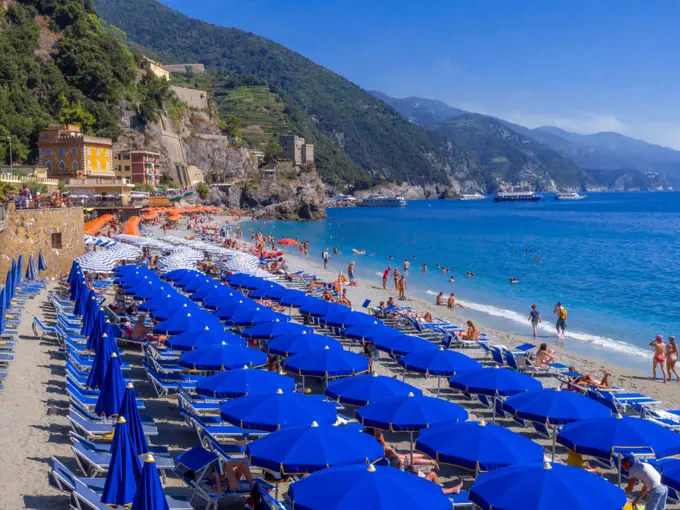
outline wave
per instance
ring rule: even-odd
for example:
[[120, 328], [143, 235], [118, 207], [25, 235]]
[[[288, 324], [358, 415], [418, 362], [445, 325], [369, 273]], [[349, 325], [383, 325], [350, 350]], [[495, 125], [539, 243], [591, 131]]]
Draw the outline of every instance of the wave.
[[[571, 331], [567, 330], [565, 334], [565, 338], [579, 341], [603, 348], [612, 350], [645, 359], [649, 358], [649, 353], [629, 343], [602, 336], [576, 331]], [[473, 310], [485, 313], [492, 316], [504, 318], [524, 326], [528, 325], [527, 316], [514, 311], [493, 306], [466, 301], [461, 301], [461, 304]], [[554, 333], [555, 331], [554, 327], [551, 323], [543, 322], [539, 324], [538, 329], [545, 332]], [[431, 290], [426, 292], [430, 294]]]

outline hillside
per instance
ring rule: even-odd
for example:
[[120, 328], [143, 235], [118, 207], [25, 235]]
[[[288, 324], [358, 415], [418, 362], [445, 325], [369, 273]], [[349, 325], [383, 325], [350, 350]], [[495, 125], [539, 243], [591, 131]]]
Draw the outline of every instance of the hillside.
[[410, 121], [427, 129], [431, 129], [445, 120], [467, 114], [468, 112], [453, 107], [441, 101], [417, 97], [395, 98], [378, 91], [369, 91], [372, 95], [391, 106]]
[[262, 37], [231, 28], [220, 27], [189, 18], [153, 0], [95, 0], [95, 7], [104, 19], [126, 32], [130, 40], [153, 51], [161, 60], [169, 62], [201, 62], [211, 71], [241, 78], [253, 76], [267, 84], [272, 92], [283, 99], [291, 130], [315, 144], [317, 167], [327, 182], [357, 184], [365, 186], [385, 178], [417, 184], [449, 183], [447, 156], [423, 129], [409, 122], [394, 110], [349, 81], [282, 46]]
[[137, 100], [139, 91], [134, 81], [138, 67], [132, 55], [98, 19], [89, 0], [62, 0], [58, 2], [35, 0], [7, 1], [8, 8], [4, 10], [0, 2], [0, 141], [0, 162], [8, 161], [6, 138], [11, 135], [14, 161], [34, 163], [38, 155], [35, 147], [40, 129], [52, 123], [78, 123], [86, 133], [116, 138], [122, 132], [118, 123], [119, 103], [126, 98]]
[[584, 189], [595, 184], [595, 180], [570, 160], [530, 138], [524, 136], [510, 129], [496, 118], [477, 114], [466, 114], [451, 118], [437, 125], [434, 129], [450, 139], [457, 145], [475, 156], [478, 164], [484, 171], [503, 181], [513, 182], [526, 181], [539, 190], [550, 190], [561, 187]]

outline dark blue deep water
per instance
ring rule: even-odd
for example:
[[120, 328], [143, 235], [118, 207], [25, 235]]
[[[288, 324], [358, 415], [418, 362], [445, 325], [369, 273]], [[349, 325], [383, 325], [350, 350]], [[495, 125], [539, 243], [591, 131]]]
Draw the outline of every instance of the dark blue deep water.
[[[405, 257], [413, 261], [408, 281], [410, 291], [432, 300], [438, 291], [453, 292], [469, 309], [463, 312], [492, 326], [527, 335], [530, 329], [526, 318], [531, 304], [536, 303], [544, 319], [542, 334], [549, 340], [553, 330], [553, 305], [561, 300], [568, 309], [568, 347], [616, 362], [638, 366], [642, 353], [655, 334], [679, 335], [680, 329], [680, 193], [664, 193], [594, 193], [579, 202], [555, 201], [549, 194], [539, 203], [513, 204], [495, 204], [489, 200], [481, 202], [440, 201], [411, 201], [405, 208], [361, 208], [329, 209], [327, 220], [315, 222], [274, 222], [247, 226], [280, 236], [298, 237], [310, 241], [310, 256], [319, 260], [322, 249], [337, 246], [343, 254], [330, 262], [333, 267], [345, 269], [350, 260], [357, 261], [357, 277], [379, 281], [378, 275], [387, 265], [402, 264]], [[435, 269], [437, 263], [452, 271], [445, 275]], [[352, 255], [352, 248], [367, 250], [365, 256]], [[465, 278], [467, 270], [475, 271], [476, 277]], [[421, 272], [420, 265], [427, 263], [428, 273]], [[510, 277], [516, 278], [519, 284], [509, 285]], [[455, 283], [447, 282], [450, 275], [455, 276]]]

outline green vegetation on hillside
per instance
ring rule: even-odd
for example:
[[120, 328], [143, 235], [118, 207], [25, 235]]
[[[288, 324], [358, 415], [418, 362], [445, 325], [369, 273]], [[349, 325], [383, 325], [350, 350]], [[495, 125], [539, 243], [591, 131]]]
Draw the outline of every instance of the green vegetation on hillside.
[[8, 161], [7, 137], [11, 135], [14, 160], [32, 162], [38, 157], [35, 148], [39, 130], [54, 122], [80, 124], [84, 131], [101, 136], [116, 137], [119, 133], [117, 106], [122, 97], [133, 92], [136, 69], [132, 55], [111, 30], [106, 28], [93, 10], [89, 0], [10, 0], [8, 10], [0, 9], [0, 161]]
[[250, 77], [268, 85], [271, 92], [284, 100], [286, 118], [291, 131], [304, 137], [315, 146], [317, 168], [327, 182], [366, 185], [384, 178], [419, 184], [448, 182], [444, 164], [432, 164], [433, 157], [440, 149], [423, 129], [410, 123], [394, 110], [349, 81], [292, 51], [262, 37], [235, 29], [220, 27], [189, 18], [153, 0], [95, 0], [95, 5], [102, 18], [126, 32], [130, 40], [153, 51], [163, 62], [202, 62], [209, 70], [230, 78], [242, 79]]

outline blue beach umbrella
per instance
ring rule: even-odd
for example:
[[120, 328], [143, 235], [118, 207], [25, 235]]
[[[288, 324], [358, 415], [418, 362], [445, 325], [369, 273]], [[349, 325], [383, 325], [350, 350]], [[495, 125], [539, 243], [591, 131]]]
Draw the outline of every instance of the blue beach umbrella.
[[247, 278], [243, 278], [237, 286], [238, 287], [248, 290], [254, 290], [259, 288], [269, 283], [268, 281], [260, 277], [252, 275], [248, 275]]
[[520, 463], [542, 462], [544, 458], [544, 452], [542, 446], [527, 438], [504, 427], [477, 421], [470, 421], [461, 423], [449, 423], [421, 431], [416, 444], [416, 449], [432, 457], [439, 463], [445, 463], [476, 472], [482, 472]]
[[362, 312], [358, 312], [348, 308], [343, 309], [334, 309], [324, 316], [319, 319], [321, 323], [328, 327], [342, 328], [350, 326], [361, 325], [361, 324], [370, 325], [377, 321], [374, 317]]
[[180, 366], [194, 370], [203, 371], [218, 371], [235, 369], [245, 367], [252, 368], [266, 365], [267, 361], [267, 355], [259, 350], [229, 345], [225, 341], [220, 344], [213, 345], [199, 349], [185, 352], [181, 355], [178, 361]]
[[204, 311], [200, 311], [189, 312], [176, 315], [167, 320], [160, 322], [154, 326], [153, 331], [157, 333], [168, 335], [174, 335], [190, 331], [198, 331], [202, 330], [207, 326], [216, 331], [220, 329], [221, 325], [217, 319], [209, 313]]
[[310, 295], [300, 290], [294, 289], [287, 289], [281, 296], [279, 299], [279, 304], [283, 306], [296, 307], [301, 306], [308, 301], [311, 297]]
[[359, 406], [363, 406], [372, 402], [397, 397], [403, 397], [407, 396], [411, 393], [418, 396], [422, 395], [422, 390], [395, 378], [374, 374], [365, 374], [360, 376], [339, 379], [328, 384], [324, 392], [326, 396], [344, 404]]
[[190, 274], [201, 274], [195, 270], [185, 269], [175, 269], [177, 270], [170, 271], [162, 275], [162, 279], [169, 281], [178, 281], [184, 278]]
[[107, 351], [105, 346], [96, 353], [87, 379], [86, 386], [91, 389], [100, 389], [103, 387], [104, 381], [111, 357], [112, 351]]
[[247, 299], [237, 290], [223, 286], [220, 286], [218, 290], [203, 300], [203, 306], [208, 309], [212, 310], [216, 310], [221, 307], [229, 305]]
[[128, 383], [125, 389], [121, 406], [117, 416], [122, 416], [126, 419], [129, 434], [136, 451], [139, 455], [149, 452], [149, 449], [146, 437], [144, 433], [141, 419], [137, 405], [134, 388], [132, 383]]
[[227, 399], [238, 398], [243, 396], [266, 393], [275, 393], [279, 388], [285, 392], [293, 392], [295, 388], [295, 382], [292, 378], [273, 372], [255, 369], [235, 369], [214, 374], [203, 379], [196, 385], [196, 393], [210, 398]]
[[224, 320], [227, 325], [238, 326], [252, 326], [263, 323], [277, 321], [282, 322], [291, 321], [289, 316], [276, 312], [263, 305], [252, 309], [237, 309], [235, 313], [228, 319]]
[[328, 377], [349, 376], [360, 374], [368, 371], [368, 358], [360, 354], [338, 349], [332, 349], [326, 345], [324, 348], [294, 355], [285, 359], [285, 370], [301, 376], [324, 377], [327, 383]]
[[178, 293], [173, 289], [141, 303], [138, 306], [139, 311], [148, 312], [152, 312], [158, 310], [162, 310], [174, 308], [176, 309], [182, 306], [191, 304], [185, 297]]
[[125, 384], [122, 373], [121, 366], [116, 353], [112, 353], [106, 371], [102, 385], [99, 390], [99, 394], [95, 408], [95, 413], [100, 416], [110, 417], [113, 416], [118, 416], [123, 401], [123, 397], [125, 390]]
[[247, 445], [246, 452], [250, 464], [287, 475], [312, 473], [329, 467], [358, 464], [371, 464], [381, 459], [384, 455], [384, 447], [371, 436], [352, 429], [330, 425], [319, 425], [315, 422], [310, 425], [287, 428], [273, 432]]
[[211, 296], [219, 293], [221, 289], [228, 290], [227, 288], [220, 284], [216, 281], [210, 278], [208, 281], [193, 293], [191, 294], [190, 299], [193, 301], [198, 301], [202, 302], [207, 298]]
[[361, 340], [369, 340], [374, 337], [387, 336], [399, 333], [399, 331], [393, 328], [377, 322], [376, 323], [355, 325], [344, 329], [342, 333], [345, 337]]
[[299, 393], [278, 391], [277, 392], [245, 396], [223, 403], [220, 416], [225, 421], [242, 428], [269, 431], [273, 431], [288, 427], [306, 425], [315, 422], [322, 424], [334, 424], [338, 418], [335, 406]]
[[327, 347], [332, 350], [343, 350], [342, 344], [338, 341], [329, 337], [312, 333], [307, 333], [303, 331], [302, 333], [294, 333], [277, 336], [273, 339], [268, 341], [263, 348], [268, 353], [286, 357], [309, 352], [316, 350], [322, 350]]
[[158, 281], [148, 281], [130, 289], [132, 290], [131, 294], [134, 298], [138, 300], [142, 300], [151, 299], [170, 290], [170, 287], [162, 284]]
[[236, 301], [230, 301], [226, 304], [219, 306], [213, 314], [219, 319], [225, 321], [229, 320], [237, 311], [242, 313], [246, 310], [254, 310], [260, 307], [256, 302], [245, 297]]
[[279, 284], [275, 283], [265, 283], [248, 294], [251, 299], [266, 299], [277, 300], [281, 298], [288, 290], [287, 288]]
[[94, 291], [90, 290], [84, 307], [84, 311], [82, 319], [81, 335], [86, 336], [90, 335], [94, 326], [94, 322], [97, 318], [96, 314], [99, 314], [99, 308]]
[[[239, 286], [244, 283], [250, 280], [255, 277], [245, 273], [236, 273], [223, 277], [223, 280], [232, 286]], [[258, 281], [265, 281], [263, 280], [258, 278]]]
[[6, 315], [7, 311], [6, 302], [6, 298], [4, 288], [0, 292], [0, 335], [4, 334], [6, 327]]
[[169, 510], [169, 506], [161, 484], [159, 475], [154, 457], [149, 453], [145, 459], [137, 489], [132, 503], [131, 510]]
[[570, 391], [561, 391], [557, 389], [543, 389], [539, 390], [521, 393], [510, 397], [503, 402], [503, 408], [521, 419], [545, 424], [553, 427], [553, 436], [552, 457], [554, 461], [557, 434], [555, 430], [556, 426], [591, 418], [605, 418], [612, 415], [608, 408], [596, 401], [578, 393]]
[[249, 339], [263, 339], [268, 340], [279, 336], [291, 334], [313, 333], [313, 328], [290, 322], [277, 320], [270, 322], [262, 323], [250, 328], [246, 329], [242, 334], [243, 337]]
[[411, 462], [413, 458], [413, 432], [446, 423], [462, 421], [466, 420], [468, 416], [467, 411], [457, 404], [441, 399], [410, 393], [406, 396], [400, 396], [371, 403], [357, 410], [355, 414], [357, 420], [365, 426], [396, 432], [409, 432], [410, 440]]
[[41, 272], [47, 269], [47, 266], [43, 251], [41, 247], [39, 251], [38, 262], [38, 271]]
[[212, 278], [207, 277], [204, 275], [199, 276], [201, 277], [196, 277], [192, 279], [189, 279], [183, 287], [185, 292], [193, 294], [206, 284], [214, 282]]
[[237, 347], [246, 347], [246, 341], [239, 336], [231, 332], [227, 332], [221, 327], [219, 331], [215, 331], [207, 326], [201, 332], [190, 331], [171, 337], [166, 340], [166, 344], [173, 349], [185, 351], [196, 350], [200, 349], [224, 342], [229, 345]]
[[183, 300], [174, 300], [165, 308], [157, 308], [154, 310], [149, 312], [149, 315], [155, 320], [159, 322], [167, 321], [176, 317], [185, 315], [189, 313], [193, 315], [201, 315], [206, 312], [203, 310], [194, 303], [190, 302], [186, 302]]
[[322, 300], [318, 298], [314, 298], [303, 305], [300, 309], [300, 313], [303, 315], [309, 315], [313, 317], [321, 317], [326, 315], [335, 310], [344, 311], [350, 309], [343, 305]]
[[197, 272], [186, 273], [182, 278], [174, 281], [174, 286], [181, 289], [185, 289], [189, 285], [193, 283], [198, 281], [203, 282], [205, 277], [205, 275], [201, 273]]
[[441, 377], [448, 377], [458, 374], [483, 368], [480, 363], [466, 355], [452, 350], [445, 350], [440, 347], [440, 349], [430, 349], [412, 352], [399, 359], [398, 363], [406, 370], [424, 374], [427, 376], [437, 376], [437, 396], [439, 396]]
[[451, 510], [452, 504], [440, 487], [425, 479], [391, 467], [356, 465], [333, 467], [316, 472], [292, 484], [289, 490], [289, 495], [295, 510], [395, 510], [399, 509], [418, 510]]
[[651, 450], [657, 459], [680, 454], [680, 435], [652, 421], [636, 417], [621, 417], [620, 415], [603, 418], [595, 418], [582, 420], [565, 425], [557, 436], [557, 442], [579, 454], [590, 455], [608, 460], [618, 449], [647, 451]]
[[400, 332], [386, 336], [378, 336], [371, 339], [371, 342], [376, 349], [398, 356], [403, 356], [412, 352], [428, 350], [436, 350], [439, 348], [432, 343], [418, 336], [407, 335]]
[[481, 474], [469, 492], [469, 499], [483, 510], [620, 510], [627, 503], [624, 491], [603, 478], [580, 468], [558, 464], [536, 463], [514, 465]]
[[28, 280], [35, 280], [36, 278], [36, 270], [34, 257], [32, 251], [29, 256], [29, 258], [26, 270], [25, 277]]
[[115, 427], [111, 449], [111, 458], [100, 502], [109, 505], [123, 506], [132, 504], [141, 476], [141, 468], [138, 454], [131, 439], [126, 419], [120, 415]]
[[23, 254], [19, 254], [18, 260], [16, 266], [13, 266], [16, 272], [16, 280], [17, 284], [21, 283], [22, 276], [23, 270]]
[[661, 483], [676, 491], [680, 491], [680, 459], [667, 459], [661, 462], [661, 470], [662, 476]]

